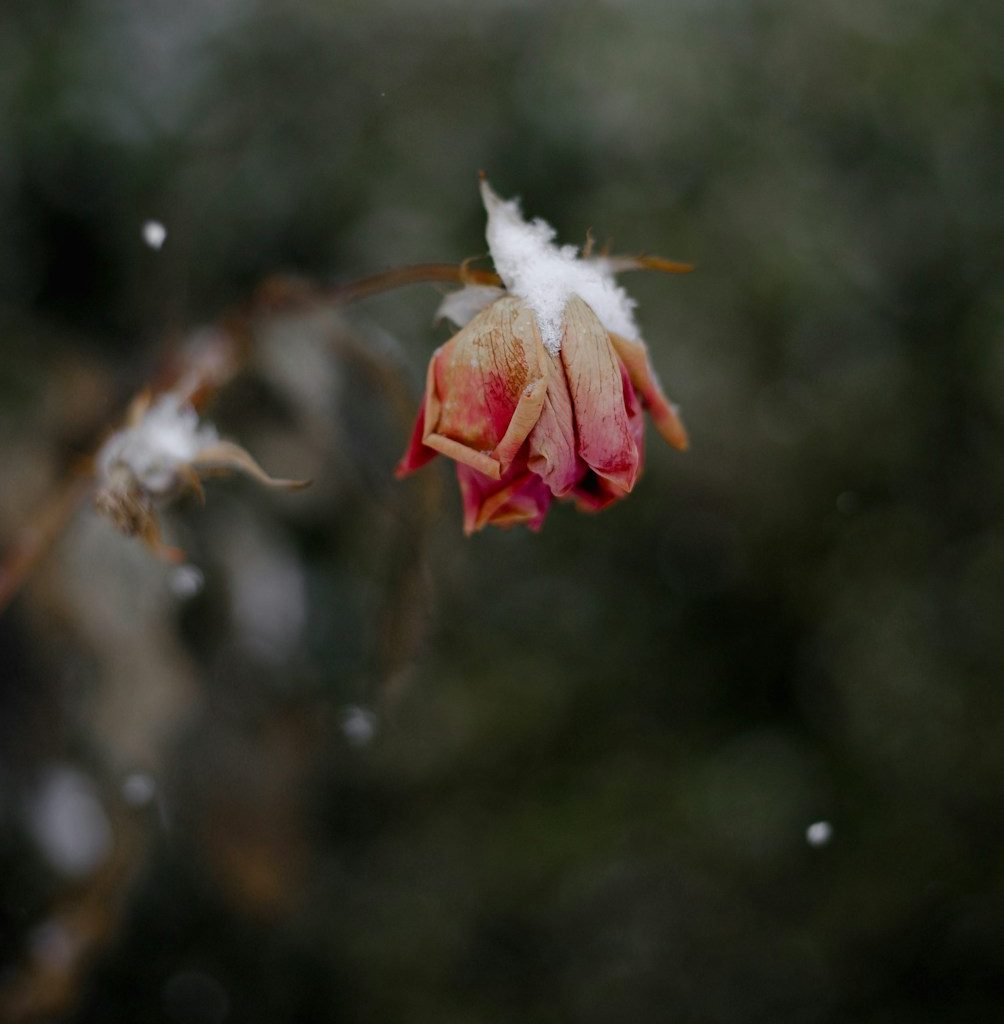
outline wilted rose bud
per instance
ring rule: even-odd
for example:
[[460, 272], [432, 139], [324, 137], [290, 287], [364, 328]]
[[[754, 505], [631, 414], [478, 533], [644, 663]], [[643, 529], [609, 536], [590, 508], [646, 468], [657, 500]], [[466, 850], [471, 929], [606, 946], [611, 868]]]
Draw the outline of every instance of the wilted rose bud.
[[163, 545], [156, 507], [191, 489], [202, 499], [202, 477], [239, 471], [267, 486], [294, 490], [306, 486], [309, 482], [270, 478], [246, 450], [232, 442], [220, 439], [213, 425], [202, 423], [188, 400], [188, 388], [184, 384], [154, 400], [146, 393], [134, 402], [124, 427], [110, 436], [96, 456], [98, 487], [94, 497], [95, 508], [126, 535], [140, 537], [158, 556], [173, 561], [183, 557], [182, 551]]
[[458, 333], [434, 353], [428, 370], [425, 395], [410, 446], [397, 469], [399, 477], [410, 473], [440, 453], [455, 460], [464, 504], [464, 529], [469, 534], [490, 523], [503, 526], [522, 522], [538, 530], [553, 498], [569, 498], [586, 510], [598, 510], [630, 492], [642, 466], [643, 438], [642, 407], [647, 407], [663, 437], [674, 447], [686, 449], [687, 435], [675, 410], [660, 389], [634, 325], [631, 300], [614, 284], [610, 270], [601, 260], [579, 259], [574, 249], [554, 247], [552, 229], [540, 221], [524, 223], [515, 202], [502, 202], [484, 182], [482, 188], [489, 216], [488, 237], [496, 268], [509, 290], [478, 288], [450, 295], [441, 311], [455, 321], [473, 316]]

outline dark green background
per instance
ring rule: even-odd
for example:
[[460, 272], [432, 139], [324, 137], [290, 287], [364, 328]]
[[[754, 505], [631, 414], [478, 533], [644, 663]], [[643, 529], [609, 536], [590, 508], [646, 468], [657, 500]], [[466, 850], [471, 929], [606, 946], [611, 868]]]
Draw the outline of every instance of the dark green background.
[[[204, 593], [183, 603], [161, 597], [166, 572], [86, 511], [0, 625], [0, 980], [12, 978], [48, 908], [81, 883], [61, 879], [32, 842], [30, 801], [54, 763], [89, 777], [114, 822], [121, 777], [138, 764], [155, 774], [159, 794], [116, 921], [77, 990], [69, 1021], [262, 1022], [941, 1022], [1000, 1020], [1004, 956], [1004, 566], [1002, 428], [1004, 412], [1004, 7], [995, 0], [692, 0], [353, 2], [41, 0], [6, 4], [0, 14], [0, 493], [7, 536], [150, 367], [161, 343], [210, 321], [273, 270], [334, 282], [397, 264], [485, 253], [476, 171], [576, 243], [586, 236], [698, 264], [689, 278], [627, 278], [654, 362], [693, 434], [686, 456], [666, 450], [650, 430], [647, 470], [631, 498], [597, 517], [556, 506], [540, 534], [495, 531], [463, 540], [458, 494], [443, 460], [414, 481], [392, 482], [431, 349], [446, 337], [429, 287], [372, 300], [332, 321], [293, 317], [260, 329], [275, 350], [320, 353], [327, 371], [287, 387], [266, 357], [235, 383], [210, 414], [276, 472], [319, 477], [307, 495], [266, 495], [241, 482], [210, 483], [207, 509], [182, 504], [166, 523], [207, 575]], [[192, 687], [170, 712], [135, 711], [144, 757], [107, 706], [109, 672], [154, 697], [177, 656]], [[274, 642], [249, 637], [238, 596], [259, 593], [282, 621], [286, 579], [303, 599], [302, 616]], [[341, 726], [347, 705], [377, 708], [374, 741], [353, 746]], [[161, 253], [142, 245], [139, 226], [153, 216], [169, 227]], [[829, 846], [809, 847], [804, 829], [819, 818], [834, 824]], [[238, 865], [264, 858], [265, 896]]]

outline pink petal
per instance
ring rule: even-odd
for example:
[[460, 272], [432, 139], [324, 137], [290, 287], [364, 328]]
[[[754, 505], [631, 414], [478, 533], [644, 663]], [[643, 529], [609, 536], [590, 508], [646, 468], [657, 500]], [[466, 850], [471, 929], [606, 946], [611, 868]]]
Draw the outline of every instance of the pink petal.
[[[627, 495], [631, 489], [589, 470], [577, 482], [571, 492], [571, 496], [580, 510], [590, 512], [599, 511]], [[644, 443], [644, 421], [641, 406], [625, 367], [620, 364], [624, 404], [631, 434], [636, 446], [638, 458], [636, 480], [642, 469]]]
[[505, 435], [525, 389], [541, 376], [539, 364], [539, 337], [533, 315], [521, 300], [506, 295], [478, 315], [441, 349], [435, 361], [435, 388], [441, 405], [436, 423], [426, 424], [426, 428], [480, 452], [491, 453]]
[[522, 301], [506, 295], [492, 304], [434, 353], [429, 365], [419, 439], [418, 428], [397, 470], [399, 477], [418, 468], [437, 452], [498, 481], [517, 456], [539, 417], [547, 388], [541, 367], [543, 349], [535, 319]]
[[669, 444], [680, 450], [686, 450], [688, 446], [687, 432], [675, 406], [665, 396], [650, 362], [647, 348], [642, 340], [629, 340], [612, 333], [608, 336], [615, 351], [626, 367], [631, 380], [653, 420], [658, 431]]
[[561, 355], [574, 411], [579, 457], [597, 474], [625, 493], [632, 489], [639, 469], [639, 453], [626, 407], [621, 365], [614, 352], [605, 330], [592, 310], [581, 298], [573, 295], [565, 308]]
[[395, 477], [402, 478], [425, 465], [438, 454], [435, 450], [424, 445], [423, 440], [425, 418], [426, 402], [424, 397], [419, 409], [411, 439], [407, 450], [395, 468]]
[[464, 507], [464, 533], [469, 535], [488, 525], [508, 526], [524, 523], [536, 531], [542, 525], [552, 498], [550, 491], [536, 475], [528, 471], [521, 458], [520, 464], [512, 466], [501, 480], [495, 480], [465, 465], [457, 464], [457, 471]]
[[571, 490], [570, 497], [574, 499], [576, 506], [580, 511], [591, 512], [601, 511], [628, 494], [604, 478], [589, 470], [579, 483]]
[[556, 356], [545, 351], [544, 361], [547, 378], [547, 391], [540, 416], [528, 440], [528, 465], [547, 485], [553, 494], [560, 497], [567, 493], [586, 471], [586, 465], [577, 457], [573, 409], [563, 366]]

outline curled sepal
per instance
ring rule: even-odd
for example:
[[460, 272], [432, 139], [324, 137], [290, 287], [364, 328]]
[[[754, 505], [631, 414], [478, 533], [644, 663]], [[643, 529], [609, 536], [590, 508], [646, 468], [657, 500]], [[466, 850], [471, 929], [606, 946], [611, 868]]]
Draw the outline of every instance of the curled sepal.
[[276, 478], [269, 475], [244, 448], [230, 441], [220, 440], [200, 449], [193, 457], [190, 465], [195, 477], [191, 482], [194, 489], [201, 495], [200, 476], [241, 472], [263, 485], [271, 488], [293, 491], [303, 489], [310, 486], [313, 481]]
[[648, 270], [668, 274], [687, 274], [693, 272], [695, 268], [693, 264], [685, 262], [669, 260], [652, 255], [641, 254], [634, 256], [616, 256], [602, 255], [592, 258], [603, 265], [607, 272], [615, 274], [635, 270]]

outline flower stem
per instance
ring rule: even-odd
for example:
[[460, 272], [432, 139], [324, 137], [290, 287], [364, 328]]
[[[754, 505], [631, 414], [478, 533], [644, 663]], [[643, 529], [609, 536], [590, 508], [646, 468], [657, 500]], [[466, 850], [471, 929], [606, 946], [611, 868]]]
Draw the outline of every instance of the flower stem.
[[[462, 285], [487, 285], [500, 287], [503, 283], [498, 275], [490, 271], [474, 268], [466, 261], [460, 264], [435, 263], [407, 265], [357, 279], [324, 291], [319, 297], [329, 303], [344, 305], [378, 294], [419, 283], [448, 283]], [[606, 259], [613, 271], [649, 270], [674, 274], [691, 273], [694, 269], [693, 264], [668, 260], [655, 256], [642, 254], [637, 256], [613, 256]]]
[[325, 300], [341, 305], [367, 298], [373, 295], [417, 283], [450, 283], [464, 285], [488, 285], [501, 286], [502, 282], [498, 275], [490, 271], [471, 268], [466, 262], [461, 264], [434, 263], [403, 266], [348, 282], [328, 290], [324, 294]]
[[89, 473], [74, 472], [68, 479], [64, 480], [35, 513], [31, 524], [20, 531], [0, 561], [0, 615], [19, 590], [23, 582], [63, 532], [89, 493], [91, 482]]

